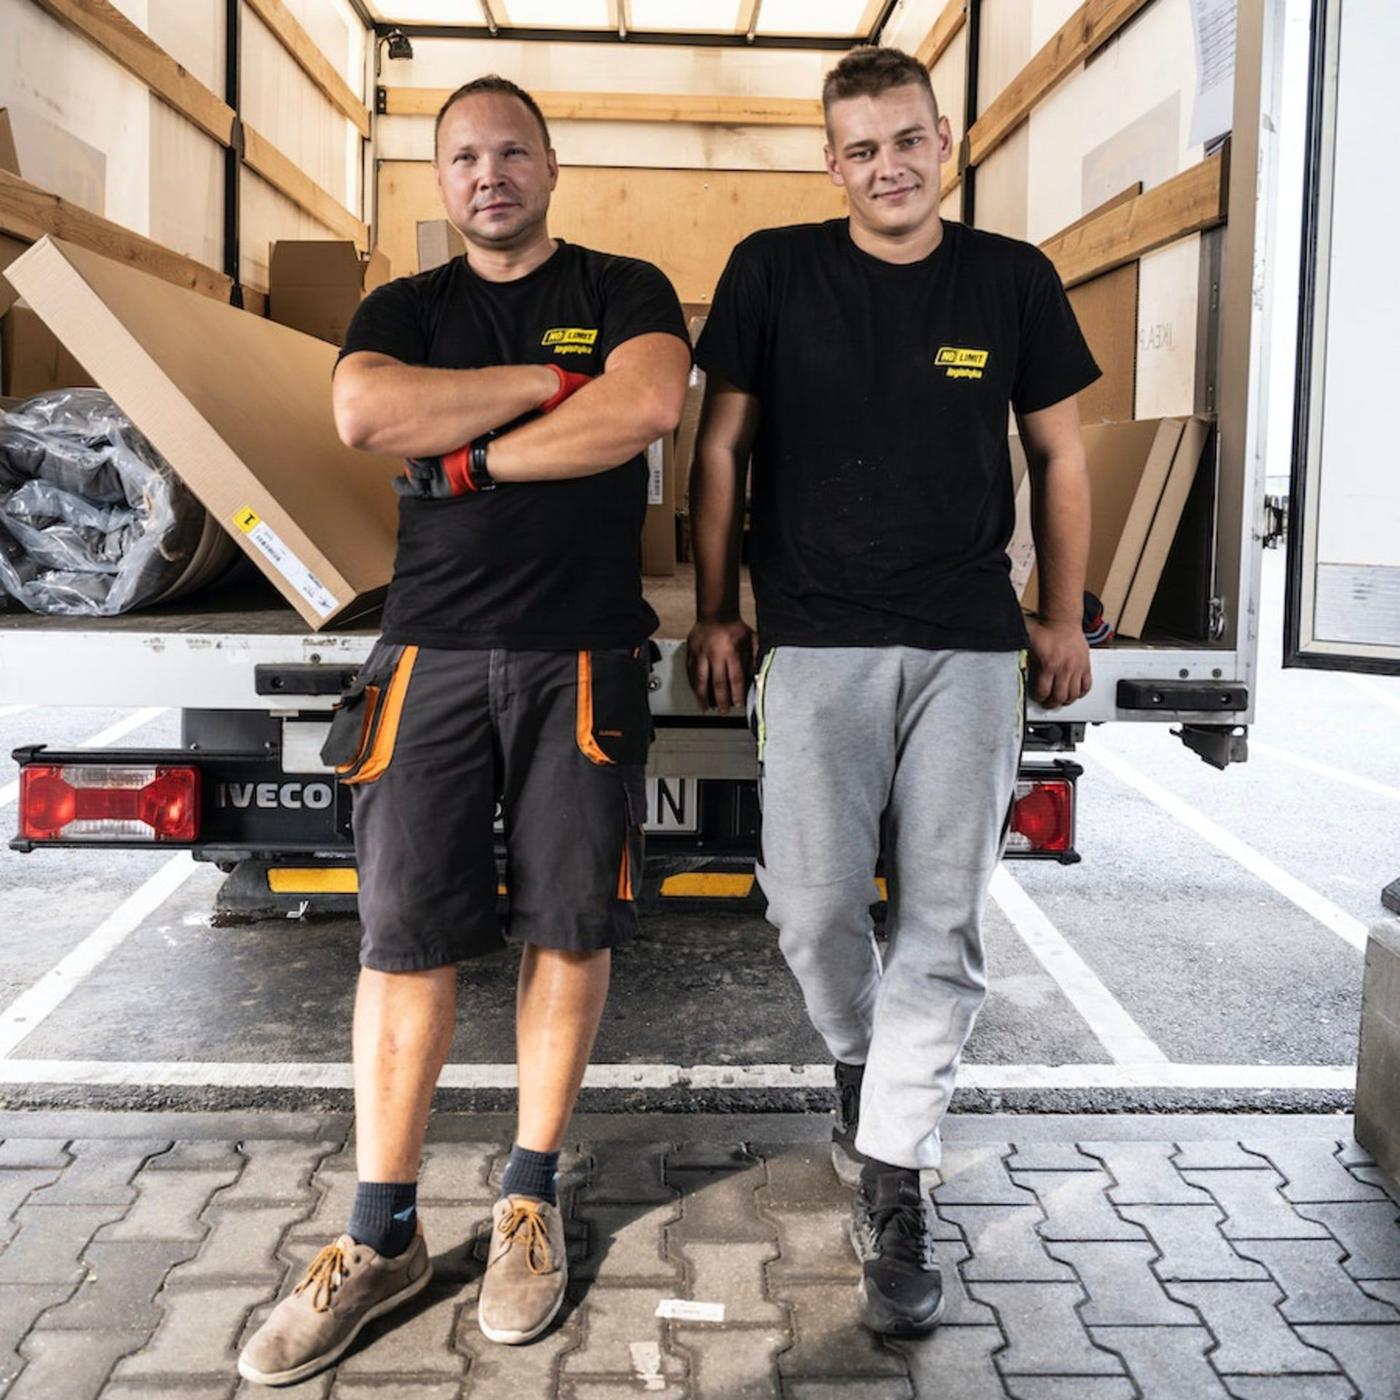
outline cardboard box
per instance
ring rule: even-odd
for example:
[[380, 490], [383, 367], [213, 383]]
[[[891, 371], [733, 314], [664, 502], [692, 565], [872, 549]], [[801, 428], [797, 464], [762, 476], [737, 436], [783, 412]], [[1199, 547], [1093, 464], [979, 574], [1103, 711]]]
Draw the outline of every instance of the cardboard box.
[[656, 576], [675, 575], [677, 561], [676, 552], [675, 450], [673, 438], [668, 435], [651, 444], [647, 452], [647, 462], [649, 470], [648, 500], [641, 541], [642, 574]]
[[425, 272], [442, 265], [465, 252], [465, 244], [461, 235], [451, 223], [444, 219], [426, 221], [418, 221], [416, 225], [416, 238], [419, 273]]
[[0, 394], [20, 400], [51, 390], [93, 385], [96, 381], [76, 358], [68, 352], [35, 312], [26, 305], [16, 304], [11, 307], [0, 322]]
[[0, 317], [7, 313], [18, 298], [18, 294], [4, 275], [5, 269], [28, 249], [30, 245], [26, 242], [0, 234]]
[[378, 601], [392, 576], [398, 511], [390, 480], [403, 469], [399, 460], [346, 448], [336, 435], [331, 406], [331, 375], [336, 355], [334, 346], [73, 246], [45, 237], [10, 267], [8, 274], [30, 305], [148, 438], [253, 562], [314, 631], [364, 612]]
[[377, 249], [362, 259], [351, 242], [335, 240], [282, 240], [272, 243], [269, 264], [269, 319], [337, 345], [343, 344], [351, 317], [364, 295], [390, 279], [389, 259]]

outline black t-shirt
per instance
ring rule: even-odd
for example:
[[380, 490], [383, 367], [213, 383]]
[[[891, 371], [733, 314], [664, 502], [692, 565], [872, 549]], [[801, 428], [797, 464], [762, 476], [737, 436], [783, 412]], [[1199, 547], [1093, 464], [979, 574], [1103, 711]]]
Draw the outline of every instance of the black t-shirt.
[[[382, 626], [389, 641], [445, 648], [502, 648], [552, 650], [637, 646], [657, 627], [657, 617], [643, 598], [638, 549], [646, 504], [647, 465], [640, 455], [607, 472], [566, 481], [502, 484], [495, 490], [443, 500], [401, 497], [397, 556]], [[476, 276], [463, 255], [429, 272], [396, 280], [372, 292], [359, 306], [349, 326], [342, 354], [376, 351], [411, 365], [459, 369], [537, 363], [598, 376], [611, 352], [629, 339], [650, 332], [670, 332], [689, 344], [677, 296], [664, 274], [647, 262], [595, 252], [561, 241], [552, 257], [514, 282], [491, 282]]]
[[700, 367], [761, 401], [753, 458], [751, 564], [762, 644], [817, 646], [905, 645], [929, 649], [1016, 650], [1026, 645], [1025, 623], [1009, 580], [1008, 544], [1015, 523], [1008, 441], [1008, 405], [1023, 413], [1043, 409], [1082, 389], [1099, 375], [1051, 262], [1029, 244], [948, 222], [935, 252], [915, 264], [892, 265], [857, 248], [844, 219], [758, 232], [734, 249], [695, 354]]

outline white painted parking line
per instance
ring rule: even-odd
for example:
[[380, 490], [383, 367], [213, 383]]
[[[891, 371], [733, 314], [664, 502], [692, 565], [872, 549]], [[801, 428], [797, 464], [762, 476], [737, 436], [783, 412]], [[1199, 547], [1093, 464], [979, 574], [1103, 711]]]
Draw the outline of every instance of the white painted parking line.
[[[958, 1085], [972, 1089], [1096, 1089], [1350, 1090], [1355, 1088], [1355, 1065], [1104, 1064], [963, 1064]], [[138, 1087], [170, 1087], [351, 1089], [352, 1067], [346, 1062], [276, 1063], [236, 1062], [144, 1062], [0, 1059], [0, 1083]], [[661, 1089], [754, 1089], [831, 1088], [831, 1065], [729, 1065], [603, 1064], [590, 1066], [583, 1081], [586, 1088]], [[444, 1088], [508, 1090], [516, 1088], [516, 1069], [510, 1064], [447, 1065], [437, 1083]]]
[[1374, 681], [1358, 674], [1347, 674], [1346, 679], [1359, 691], [1370, 698], [1393, 710], [1400, 712], [1400, 695], [1393, 694]]
[[[95, 748], [110, 747], [138, 728], [165, 713], [168, 707], [150, 707], [137, 710], [75, 747], [82, 748]], [[18, 795], [19, 785], [17, 780], [0, 789], [0, 809], [15, 801]], [[16, 709], [30, 708], [21, 706]]]
[[1368, 935], [1366, 926], [1246, 843], [1137, 770], [1133, 765], [1098, 745], [1086, 746], [1077, 753], [1099, 764], [1125, 784], [1133, 788], [1327, 927], [1358, 951], [1364, 952]]
[[1290, 752], [1259, 741], [1252, 737], [1249, 741], [1251, 752], [1303, 769], [1329, 779], [1393, 801], [1400, 801], [1400, 789]]
[[1167, 1057], [1124, 1008], [1043, 911], [1002, 864], [994, 873], [990, 886], [991, 895], [1022, 939], [1116, 1063], [1166, 1063]]
[[69, 953], [0, 1013], [0, 1059], [10, 1054], [31, 1033], [158, 907], [199, 868], [189, 853], [182, 851], [166, 862]]
[[25, 712], [33, 708], [31, 705], [17, 704], [18, 705], [0, 706], [0, 721]]

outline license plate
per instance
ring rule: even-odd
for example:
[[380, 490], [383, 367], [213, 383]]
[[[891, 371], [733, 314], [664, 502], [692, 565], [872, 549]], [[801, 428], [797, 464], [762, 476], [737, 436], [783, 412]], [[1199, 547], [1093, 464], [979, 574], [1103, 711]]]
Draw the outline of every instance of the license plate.
[[660, 833], [695, 833], [698, 829], [698, 783], [692, 778], [647, 778], [647, 805], [648, 811], [646, 831]]

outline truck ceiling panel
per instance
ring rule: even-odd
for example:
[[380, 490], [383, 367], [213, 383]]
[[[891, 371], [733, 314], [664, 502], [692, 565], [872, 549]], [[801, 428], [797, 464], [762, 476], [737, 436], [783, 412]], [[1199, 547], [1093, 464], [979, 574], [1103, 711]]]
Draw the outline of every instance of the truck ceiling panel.
[[739, 33], [740, 5], [729, 0], [629, 0], [628, 11], [631, 28], [640, 31], [703, 33], [708, 32]]

